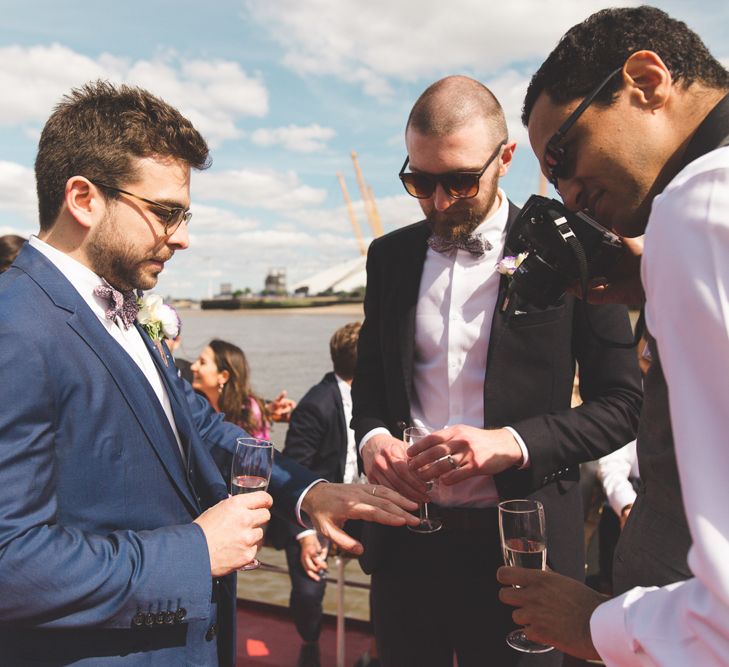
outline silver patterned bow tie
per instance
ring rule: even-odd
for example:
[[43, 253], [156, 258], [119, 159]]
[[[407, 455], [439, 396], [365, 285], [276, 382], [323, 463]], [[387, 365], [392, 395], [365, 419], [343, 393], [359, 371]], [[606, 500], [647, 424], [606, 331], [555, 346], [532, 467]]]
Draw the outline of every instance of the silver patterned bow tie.
[[446, 253], [456, 249], [466, 250], [475, 256], [481, 256], [486, 252], [493, 248], [492, 244], [481, 234], [474, 234], [466, 237], [458, 237], [454, 239], [448, 239], [435, 235], [431, 235], [427, 240], [428, 246], [436, 252], [441, 253]]
[[130, 328], [134, 324], [139, 308], [137, 301], [137, 295], [135, 290], [130, 290], [122, 292], [105, 283], [94, 288], [93, 293], [96, 296], [108, 300], [108, 307], [105, 312], [106, 318], [113, 321], [118, 316], [123, 325], [125, 330]]

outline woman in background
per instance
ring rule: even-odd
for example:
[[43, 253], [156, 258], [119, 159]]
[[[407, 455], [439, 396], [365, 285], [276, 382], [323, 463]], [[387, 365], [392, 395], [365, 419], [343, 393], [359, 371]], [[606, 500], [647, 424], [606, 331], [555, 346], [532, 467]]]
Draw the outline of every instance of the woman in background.
[[252, 391], [250, 383], [250, 369], [243, 351], [235, 345], [215, 338], [202, 351], [199, 357], [191, 366], [193, 376], [192, 387], [207, 398], [214, 410], [225, 414], [225, 419], [238, 425], [252, 436], [265, 439], [270, 439], [270, 422], [275, 421], [288, 421], [291, 413], [296, 405], [295, 401], [288, 399], [284, 390], [272, 401], [266, 402]]

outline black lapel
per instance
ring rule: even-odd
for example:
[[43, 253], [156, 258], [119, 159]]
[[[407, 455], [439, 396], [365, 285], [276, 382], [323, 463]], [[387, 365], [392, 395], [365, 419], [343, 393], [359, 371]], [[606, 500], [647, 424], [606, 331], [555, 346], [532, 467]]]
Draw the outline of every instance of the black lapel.
[[698, 127], [687, 148], [682, 160], [681, 168], [703, 155], [718, 147], [727, 145], [729, 141], [729, 95], [727, 95], [715, 106]]
[[[496, 349], [505, 330], [509, 317], [511, 311], [505, 313], [502, 308], [508, 287], [509, 283], [508, 277], [502, 275], [499, 284], [499, 291], [493, 316], [492, 321], [489, 340], [489, 347], [487, 356], [486, 377], [487, 379], [492, 366], [492, 362], [496, 357]], [[509, 209], [506, 226], [505, 244], [502, 257], [516, 254], [515, 250], [509, 247], [509, 232], [513, 223], [520, 211], [521, 210], [509, 201]], [[484, 382], [484, 396], [485, 406], [488, 392], [488, 382]]]
[[405, 235], [400, 239], [407, 244], [400, 247], [398, 255], [394, 260], [396, 264], [396, 282], [389, 287], [398, 286], [400, 299], [398, 311], [394, 318], [398, 323], [398, 330], [403, 377], [409, 406], [411, 400], [412, 386], [412, 377], [414, 361], [415, 325], [418, 297], [424, 263], [428, 247], [427, 240], [431, 233], [429, 226], [424, 221], [413, 227], [413, 235]]

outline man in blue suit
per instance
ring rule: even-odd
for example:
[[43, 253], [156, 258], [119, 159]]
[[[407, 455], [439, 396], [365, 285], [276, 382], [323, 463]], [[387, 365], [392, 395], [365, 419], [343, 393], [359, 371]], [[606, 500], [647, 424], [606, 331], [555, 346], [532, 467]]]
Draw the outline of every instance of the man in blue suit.
[[[0, 572], [0, 663], [10, 665], [232, 665], [235, 661], [235, 571], [254, 558], [273, 499], [263, 491], [229, 498], [221, 470], [229, 469], [230, 453], [243, 430], [222, 420], [178, 375], [168, 350], [136, 322], [136, 290], [152, 289], [167, 260], [188, 244], [190, 170], [209, 166], [208, 147], [192, 125], [170, 106], [141, 89], [98, 82], [74, 91], [58, 105], [42, 132], [36, 164], [40, 229], [0, 280]], [[362, 546], [340, 530], [345, 518], [369, 518], [395, 524], [415, 521], [400, 507], [415, 508], [385, 488], [316, 483], [317, 477], [279, 455], [269, 487], [278, 511], [292, 519], [306, 513], [318, 530], [346, 548], [360, 552]]]

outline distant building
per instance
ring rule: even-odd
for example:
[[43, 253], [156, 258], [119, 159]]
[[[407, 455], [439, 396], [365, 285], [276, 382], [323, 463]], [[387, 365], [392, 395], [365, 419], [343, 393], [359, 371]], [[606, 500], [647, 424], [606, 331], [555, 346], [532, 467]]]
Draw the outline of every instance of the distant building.
[[266, 277], [263, 294], [269, 296], [283, 296], [287, 295], [286, 269], [282, 268], [278, 268], [276, 269], [270, 269]]
[[366, 257], [362, 256], [326, 269], [296, 283], [293, 287], [294, 293], [312, 296], [322, 294], [344, 292], [349, 293], [364, 288], [366, 284]]
[[233, 293], [232, 287], [232, 283], [220, 283], [220, 293], [214, 298], [231, 298]]

